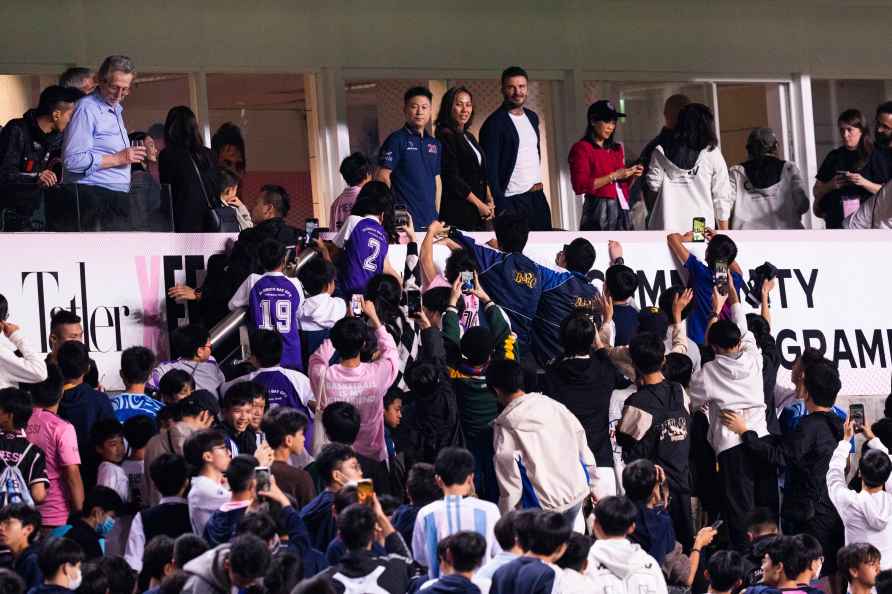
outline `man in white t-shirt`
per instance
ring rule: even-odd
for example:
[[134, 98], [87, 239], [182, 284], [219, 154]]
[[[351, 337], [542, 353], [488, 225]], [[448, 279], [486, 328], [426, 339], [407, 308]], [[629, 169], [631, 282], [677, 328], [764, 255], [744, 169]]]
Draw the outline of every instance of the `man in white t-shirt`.
[[543, 191], [539, 142], [539, 118], [536, 113], [524, 107], [528, 93], [528, 76], [525, 70], [513, 65], [502, 72], [501, 85], [504, 101], [501, 107], [487, 118], [480, 131], [480, 143], [484, 151], [487, 164], [487, 179], [496, 204], [497, 213], [513, 210], [523, 213], [530, 221], [530, 229], [536, 231], [551, 230], [551, 215], [547, 199]]

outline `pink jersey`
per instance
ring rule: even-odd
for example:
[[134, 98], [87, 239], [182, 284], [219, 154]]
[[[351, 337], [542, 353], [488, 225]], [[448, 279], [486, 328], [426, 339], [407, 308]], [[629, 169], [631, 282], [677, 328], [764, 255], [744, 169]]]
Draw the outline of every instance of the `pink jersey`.
[[27, 438], [44, 451], [46, 459], [46, 473], [49, 480], [49, 487], [45, 500], [39, 507], [44, 525], [54, 527], [65, 525], [71, 510], [69, 504], [69, 494], [67, 485], [61, 475], [63, 466], [79, 465], [81, 461], [78, 448], [77, 437], [74, 426], [54, 413], [35, 407], [26, 430]]

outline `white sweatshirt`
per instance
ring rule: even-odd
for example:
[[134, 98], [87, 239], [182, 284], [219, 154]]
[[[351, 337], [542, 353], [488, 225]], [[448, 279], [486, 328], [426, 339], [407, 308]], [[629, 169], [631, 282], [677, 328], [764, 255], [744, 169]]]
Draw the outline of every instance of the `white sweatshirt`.
[[593, 594], [636, 594], [643, 592], [650, 594], [667, 594], [667, 586], [660, 566], [655, 559], [637, 545], [625, 539], [596, 540], [589, 551], [587, 568], [585, 574], [593, 583], [589, 591]]
[[778, 182], [765, 188], [757, 188], [753, 187], [742, 165], [733, 166], [729, 172], [732, 191], [733, 210], [730, 225], [731, 229], [804, 229], [801, 218], [809, 209], [809, 194], [798, 168], [793, 162], [786, 161], [783, 166], [781, 176]]
[[[874, 493], [858, 492], [849, 489], [845, 477], [845, 469], [851, 448], [851, 441], [843, 440], [838, 445], [831, 458], [826, 479], [829, 496], [845, 527], [845, 545], [856, 543], [870, 543], [881, 552], [881, 570], [892, 569], [892, 531], [890, 525], [892, 518], [892, 494], [885, 490]], [[888, 450], [877, 437], [865, 444], [872, 449], [876, 449], [888, 454]], [[887, 481], [886, 490], [891, 485]]]
[[850, 229], [892, 229], [892, 182], [888, 182], [875, 194], [862, 202], [858, 210], [843, 221], [843, 227]]
[[318, 331], [331, 329], [337, 321], [345, 317], [347, 309], [346, 302], [342, 299], [323, 292], [301, 301], [298, 311], [298, 317], [301, 329], [307, 331]]
[[[42, 354], [31, 348], [25, 340], [22, 332], [18, 330], [11, 335], [8, 340], [3, 340], [4, 344], [0, 344], [0, 389], [11, 387], [18, 387], [18, 383], [36, 383], [44, 381], [47, 377], [47, 367]], [[22, 358], [15, 355], [15, 349], [22, 353]]]

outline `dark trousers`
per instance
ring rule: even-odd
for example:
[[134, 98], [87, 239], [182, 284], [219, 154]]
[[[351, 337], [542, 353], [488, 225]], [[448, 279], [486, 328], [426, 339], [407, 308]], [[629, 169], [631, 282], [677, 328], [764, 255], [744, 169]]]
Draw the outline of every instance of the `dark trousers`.
[[468, 448], [475, 460], [475, 473], [474, 480], [477, 497], [498, 504], [499, 496], [499, 489], [494, 464], [494, 433], [492, 427], [487, 427], [467, 442]]
[[670, 497], [669, 501], [668, 512], [671, 517], [676, 536], [676, 540], [681, 544], [685, 553], [689, 554], [693, 544], [693, 521], [691, 507], [691, 497], [689, 493], [679, 493], [673, 492], [670, 488]]
[[580, 231], [623, 231], [631, 229], [629, 213], [620, 207], [619, 200], [615, 199], [585, 196], [580, 224]]
[[778, 509], [777, 472], [776, 467], [754, 456], [743, 444], [722, 451], [717, 458], [719, 469], [719, 487], [724, 494], [724, 501], [722, 509], [722, 517], [728, 528], [729, 537], [734, 548], [742, 551], [747, 544], [747, 532], [746, 517], [756, 507], [768, 507], [776, 514]]
[[133, 228], [131, 220], [130, 197], [129, 193], [116, 191], [101, 187], [78, 184], [77, 189], [78, 202], [80, 214], [80, 230], [87, 232], [120, 231], [127, 231]]
[[552, 231], [552, 226], [550, 209], [545, 195], [542, 190], [535, 190], [521, 194], [505, 197], [497, 213], [508, 212], [515, 212], [523, 215], [528, 219], [530, 231]]

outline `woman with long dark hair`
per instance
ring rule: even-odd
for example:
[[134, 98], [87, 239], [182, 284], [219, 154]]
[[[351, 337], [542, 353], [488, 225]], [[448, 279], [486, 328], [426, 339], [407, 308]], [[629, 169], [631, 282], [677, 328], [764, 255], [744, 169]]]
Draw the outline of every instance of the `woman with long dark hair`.
[[645, 178], [648, 189], [655, 198], [654, 203], [648, 205], [650, 209], [649, 229], [672, 230], [687, 230], [691, 228], [693, 218], [703, 217], [710, 228], [728, 229], [731, 210], [731, 189], [727, 166], [719, 148], [713, 113], [706, 105], [694, 103], [682, 108], [670, 140], [663, 142], [654, 150]]
[[746, 145], [748, 160], [730, 169], [733, 205], [731, 223], [731, 229], [804, 229], [801, 218], [809, 209], [808, 190], [795, 163], [777, 158], [778, 140], [773, 130], [769, 128], [756, 128], [751, 131]]
[[442, 196], [439, 219], [451, 226], [466, 230], [483, 230], [494, 215], [493, 199], [488, 195], [483, 151], [475, 138], [468, 128], [473, 118], [473, 97], [468, 89], [460, 86], [450, 88], [443, 97], [435, 125], [437, 138], [443, 146], [442, 165]]
[[176, 106], [168, 112], [164, 127], [165, 137], [165, 148], [159, 156], [160, 183], [170, 185], [170, 199], [172, 204], [174, 231], [184, 233], [212, 230], [207, 228], [208, 214], [210, 209], [218, 205], [220, 193], [213, 156], [210, 150], [204, 146], [196, 118], [191, 109], [185, 106]]
[[579, 230], [627, 230], [631, 228], [629, 216], [629, 199], [631, 179], [642, 175], [644, 169], [641, 165], [625, 166], [624, 148], [614, 138], [618, 118], [626, 116], [614, 109], [611, 101], [599, 100], [588, 107], [586, 129], [582, 138], [573, 145], [568, 158], [573, 189], [576, 194], [585, 196]]
[[843, 144], [829, 153], [822, 163], [816, 176], [816, 182], [813, 189], [815, 199], [813, 210], [815, 215], [824, 219], [827, 227], [831, 229], [841, 229], [844, 218], [856, 211], [863, 200], [870, 196], [870, 192], [848, 180], [845, 174], [860, 172], [867, 163], [874, 149], [874, 144], [870, 132], [870, 127], [862, 113], [856, 109], [848, 109], [840, 114], [838, 121], [838, 128]]

